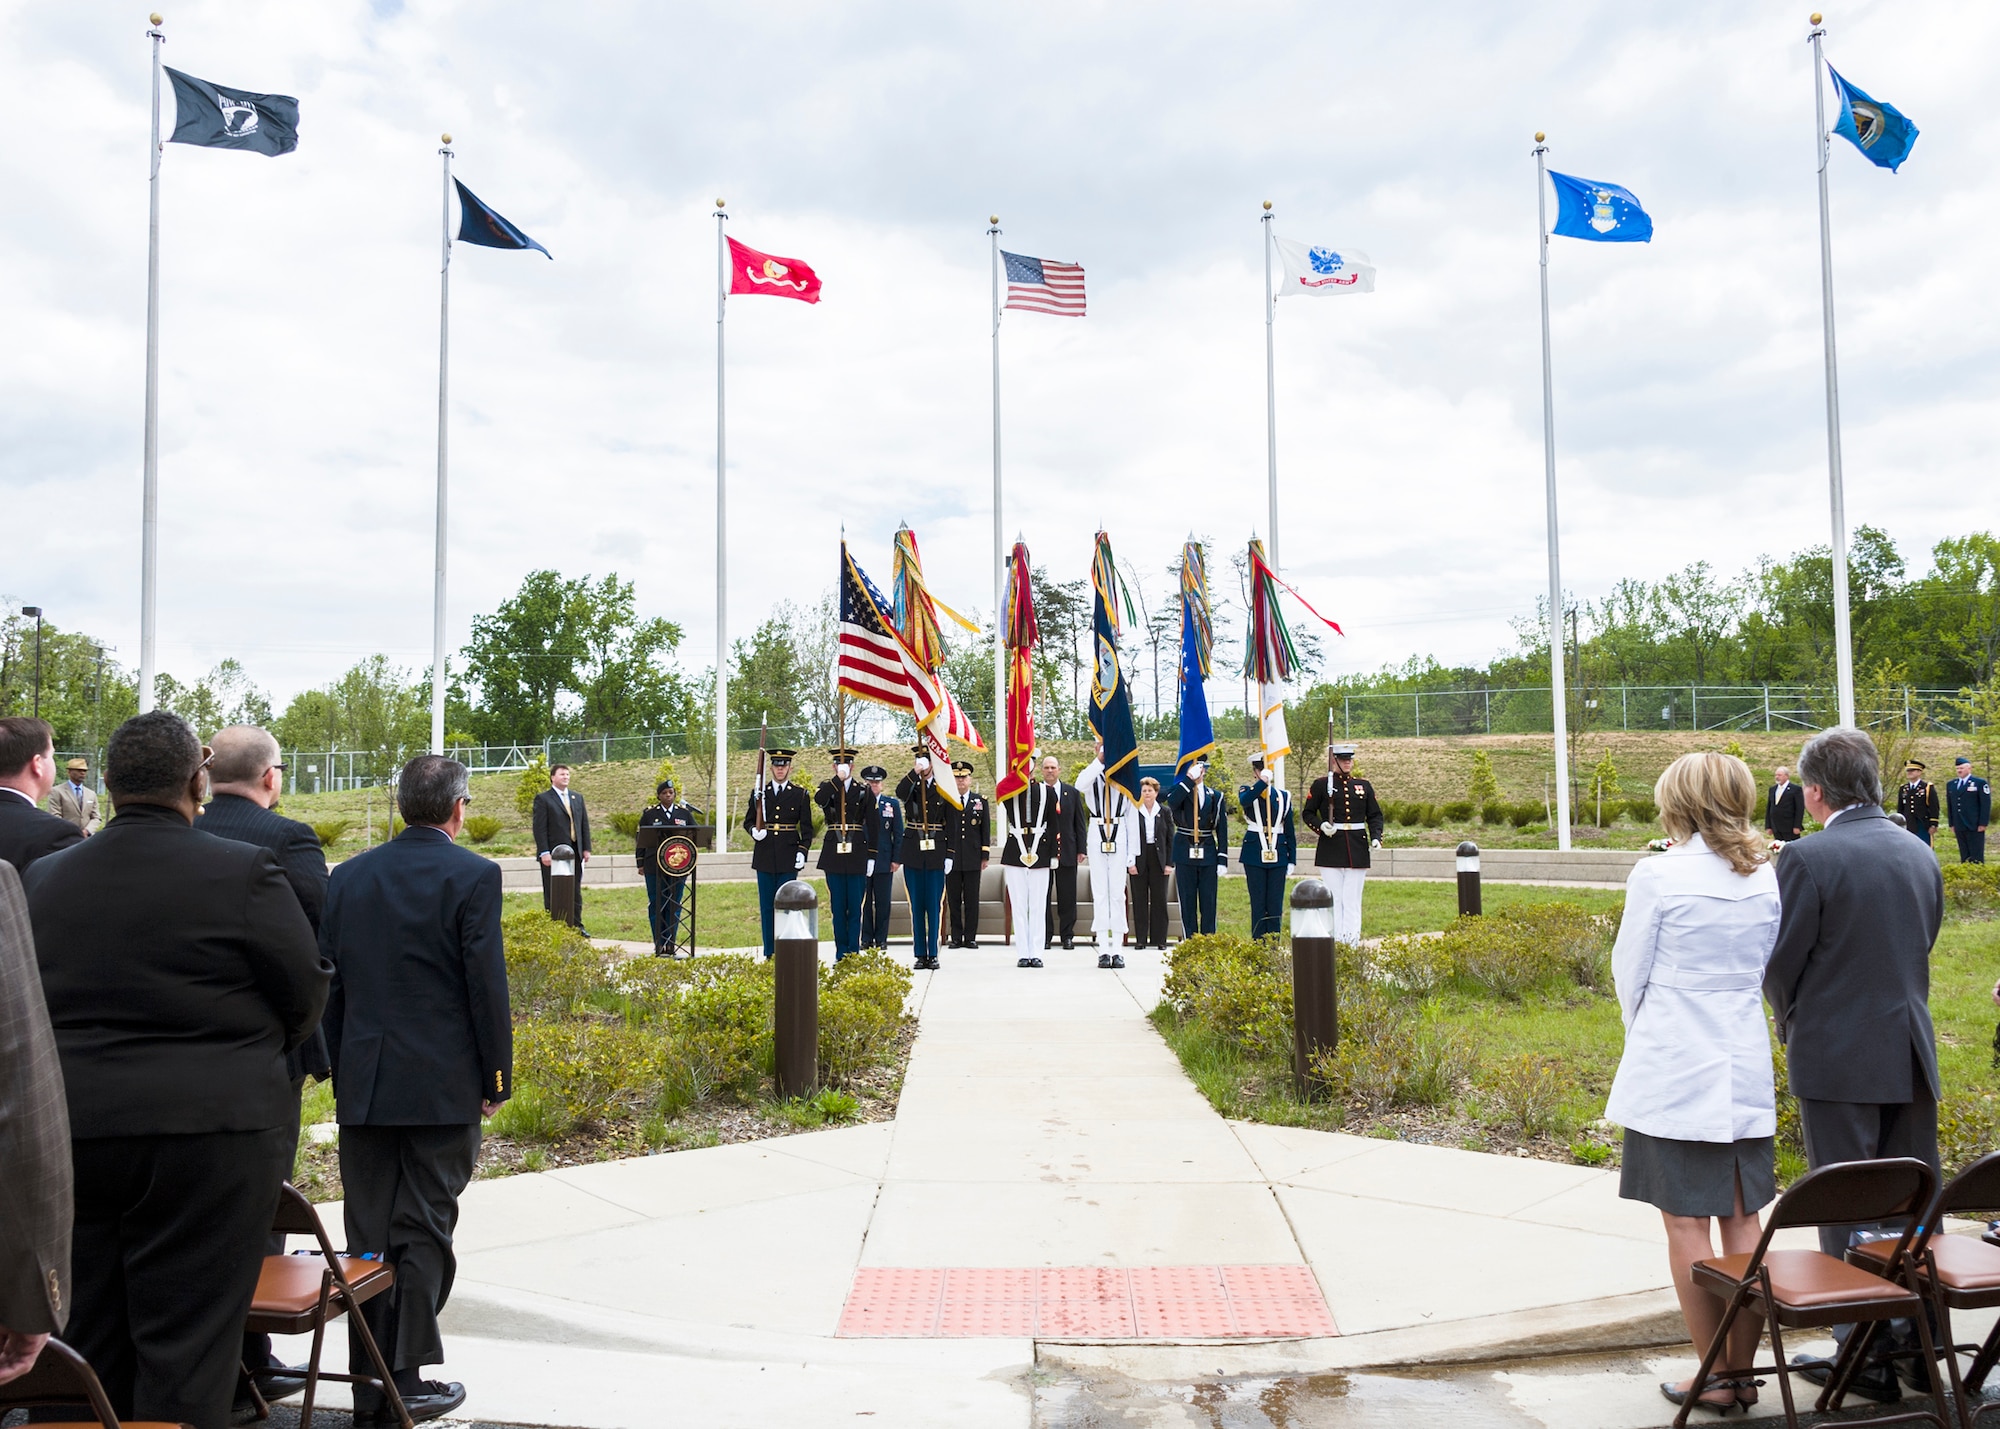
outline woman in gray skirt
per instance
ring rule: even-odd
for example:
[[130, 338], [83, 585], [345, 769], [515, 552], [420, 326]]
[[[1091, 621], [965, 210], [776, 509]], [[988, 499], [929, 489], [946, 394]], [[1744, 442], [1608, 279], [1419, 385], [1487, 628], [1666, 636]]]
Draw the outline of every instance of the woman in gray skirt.
[[[1625, 1129], [1620, 1195], [1655, 1205], [1663, 1213], [1673, 1280], [1696, 1352], [1705, 1350], [1719, 1327], [1722, 1305], [1691, 1281], [1691, 1263], [1717, 1254], [1710, 1221], [1719, 1222], [1722, 1254], [1754, 1251], [1761, 1229], [1757, 1212], [1773, 1199], [1775, 1114], [1772, 1057], [1760, 989], [1779, 923], [1779, 888], [1766, 845], [1750, 824], [1758, 789], [1745, 763], [1722, 753], [1694, 753], [1679, 757], [1661, 776], [1654, 790], [1663, 826], [1676, 842], [1667, 852], [1634, 867], [1612, 963], [1627, 1039], [1605, 1114]], [[1748, 1316], [1740, 1318], [1697, 1404], [1719, 1413], [1756, 1401], [1755, 1384], [1747, 1378], [1761, 1326]], [[1680, 1404], [1696, 1389], [1690, 1381], [1660, 1386], [1668, 1400]]]

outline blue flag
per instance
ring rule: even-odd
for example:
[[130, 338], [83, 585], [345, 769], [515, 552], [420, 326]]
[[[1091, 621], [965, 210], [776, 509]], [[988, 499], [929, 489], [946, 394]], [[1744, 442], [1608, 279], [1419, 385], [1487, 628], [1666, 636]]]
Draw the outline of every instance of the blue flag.
[[462, 205], [462, 219], [458, 240], [476, 245], [507, 249], [531, 249], [542, 252], [552, 260], [552, 256], [543, 246], [480, 200], [461, 182], [454, 180]]
[[1648, 242], [1653, 234], [1653, 222], [1634, 195], [1621, 186], [1582, 179], [1549, 170], [1560, 206], [1553, 234], [1598, 242]]
[[1117, 643], [1116, 572], [1107, 535], [1099, 532], [1096, 557], [1093, 563], [1095, 664], [1088, 718], [1091, 728], [1103, 742], [1102, 762], [1107, 780], [1125, 792], [1134, 802], [1138, 799], [1137, 743], [1130, 702], [1130, 686], [1124, 678]]
[[1177, 771], [1184, 772], [1193, 761], [1207, 756], [1216, 747], [1206, 699], [1204, 666], [1195, 612], [1191, 605], [1184, 601], [1183, 608], [1180, 683], [1179, 753], [1176, 763]]
[[1840, 100], [1841, 114], [1832, 131], [1848, 139], [1874, 164], [1895, 171], [1909, 154], [1919, 133], [1918, 128], [1905, 116], [1889, 104], [1876, 100], [1846, 80], [1828, 64]]

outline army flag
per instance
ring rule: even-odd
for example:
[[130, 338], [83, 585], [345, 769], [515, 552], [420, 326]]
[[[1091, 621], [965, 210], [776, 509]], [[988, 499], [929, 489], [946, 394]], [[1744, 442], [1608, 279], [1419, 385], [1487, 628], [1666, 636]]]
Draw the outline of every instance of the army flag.
[[1356, 249], [1304, 243], [1273, 235], [1273, 241], [1283, 264], [1283, 279], [1274, 296], [1325, 295], [1374, 292], [1376, 270], [1367, 254]]
[[1871, 162], [1894, 172], [1909, 154], [1919, 133], [1917, 127], [1893, 106], [1873, 98], [1843, 78], [1832, 66], [1827, 65], [1841, 103], [1841, 115], [1831, 131], [1848, 139]]
[[1216, 747], [1205, 694], [1205, 680], [1211, 672], [1213, 634], [1203, 552], [1199, 543], [1189, 540], [1184, 547], [1180, 576], [1182, 640], [1179, 676], [1180, 690], [1179, 747], [1176, 768], [1183, 773], [1192, 762], [1205, 758]]
[[731, 279], [729, 291], [731, 295], [769, 295], [816, 303], [820, 300], [821, 282], [812, 268], [796, 259], [764, 254], [730, 238], [727, 242], [731, 265]]
[[1106, 778], [1136, 802], [1138, 798], [1137, 742], [1132, 716], [1129, 684], [1124, 678], [1118, 648], [1119, 608], [1117, 594], [1121, 587], [1107, 534], [1101, 531], [1097, 533], [1092, 572], [1094, 592], [1093, 629], [1095, 656], [1088, 721], [1103, 745], [1102, 761]]
[[255, 93], [224, 87], [164, 66], [175, 95], [176, 122], [169, 141], [191, 145], [244, 150], [276, 157], [297, 148], [298, 101], [290, 96]]
[[1034, 779], [1033, 760], [1036, 742], [1032, 710], [1032, 654], [1041, 639], [1033, 605], [1029, 554], [1024, 542], [1017, 540], [1009, 560], [1006, 600], [1001, 614], [1008, 659], [1006, 698], [1008, 748], [1000, 752], [1001, 766], [993, 797], [1001, 802], [1027, 789]]

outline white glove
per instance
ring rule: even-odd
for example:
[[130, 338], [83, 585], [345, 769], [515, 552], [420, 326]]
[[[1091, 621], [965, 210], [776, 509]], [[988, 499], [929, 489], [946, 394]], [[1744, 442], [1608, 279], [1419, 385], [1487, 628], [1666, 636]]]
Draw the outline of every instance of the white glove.
[[1378, 838], [1371, 840], [1370, 848], [1377, 849], [1382, 848], [1382, 841]]
[[1331, 837], [1335, 835], [1336, 831], [1331, 821], [1326, 821], [1321, 824], [1320, 829], [1321, 833], [1326, 836]]
[[953, 860], [948, 857], [944, 861], [944, 873], [951, 874], [953, 867]]
[[767, 836], [768, 830], [761, 827], [751, 829], [753, 840], [757, 841], [761, 841]]
[[795, 852], [795, 870], [804, 870], [807, 860], [806, 854], [802, 851]]
[[871, 858], [866, 861], [866, 871], [867, 875], [872, 877], [875, 871], [876, 865], [875, 859]]

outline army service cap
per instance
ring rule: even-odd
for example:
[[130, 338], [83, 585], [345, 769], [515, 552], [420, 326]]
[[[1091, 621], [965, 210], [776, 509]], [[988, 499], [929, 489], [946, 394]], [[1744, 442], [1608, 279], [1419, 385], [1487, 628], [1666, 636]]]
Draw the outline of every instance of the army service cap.
[[835, 763], [851, 763], [858, 755], [858, 750], [846, 747], [835, 747], [828, 750], [830, 756]]
[[951, 762], [951, 768], [953, 772], [969, 775], [974, 772], [974, 766], [970, 760], [961, 759]]
[[768, 759], [772, 762], [791, 762], [797, 753], [795, 749], [781, 747], [768, 750]]
[[1911, 759], [1906, 762], [1905, 771], [1916, 771], [1921, 772], [1926, 769], [1926, 765], [1920, 761], [1915, 759]]
[[860, 777], [865, 781], [882, 781], [887, 779], [887, 771], [881, 765], [870, 765], [860, 770]]

